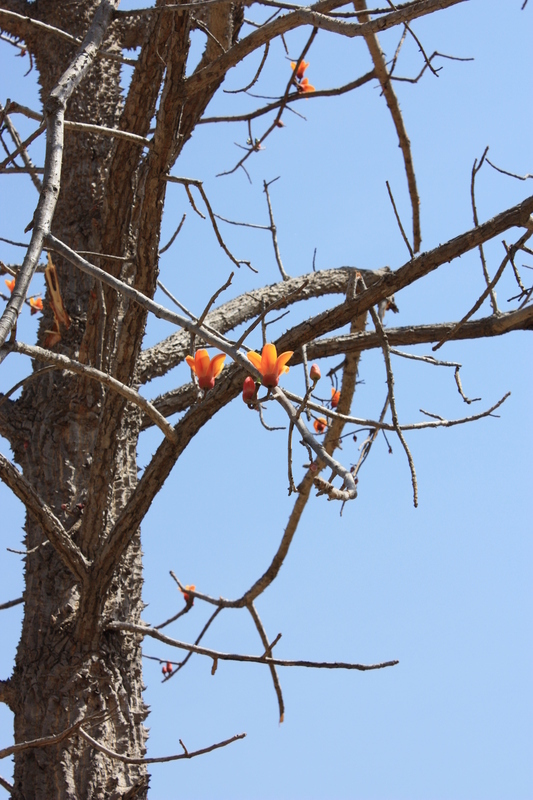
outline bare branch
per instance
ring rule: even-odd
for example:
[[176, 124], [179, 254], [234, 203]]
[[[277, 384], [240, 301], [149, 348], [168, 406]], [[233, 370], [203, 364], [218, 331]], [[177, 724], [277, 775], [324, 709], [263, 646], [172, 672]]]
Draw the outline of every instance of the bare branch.
[[[487, 145], [478, 164], [477, 159], [475, 159], [472, 169], [471, 178], [471, 199], [474, 223], [477, 227], [479, 224], [475, 196], [475, 183], [476, 175], [482, 167], [484, 161], [489, 148]], [[494, 314], [498, 314], [498, 307], [494, 290], [490, 286], [490, 278], [487, 267], [484, 253], [483, 244], [479, 244], [479, 250], [483, 273], [487, 287], [489, 290], [492, 308]]]
[[78, 547], [72, 540], [50, 508], [39, 496], [29, 482], [4, 456], [0, 453], [0, 477], [4, 482], [23, 503], [28, 511], [33, 515], [65, 565], [80, 582], [84, 582], [88, 574], [89, 564]]
[[58, 743], [66, 739], [71, 737], [76, 733], [80, 731], [80, 726], [100, 717], [102, 715], [98, 714], [84, 717], [58, 734], [49, 736], [42, 737], [32, 740], [15, 744], [0, 750], [0, 760], [27, 749], [47, 747]]
[[25, 598], [21, 597], [20, 598], [0, 604], [0, 610], [5, 610], [15, 606], [23, 603]]
[[173, 442], [177, 441], [174, 429], [149, 401], [137, 392], [125, 385], [108, 374], [89, 366], [73, 360], [65, 356], [37, 346], [28, 345], [16, 340], [6, 348], [10, 351], [22, 354], [41, 361], [56, 365], [57, 368], [65, 370], [88, 377], [108, 387], [139, 407], [162, 431], [167, 438]]
[[[419, 251], [421, 242], [420, 221], [420, 214], [419, 209], [420, 203], [413, 164], [409, 138], [407, 134], [397, 98], [393, 89], [387, 68], [385, 58], [377, 37], [374, 32], [367, 32], [365, 38], [374, 66], [378, 78], [396, 129], [404, 160], [413, 217], [413, 249], [415, 253]], [[366, 0], [354, 0], [354, 7], [356, 11], [365, 12], [360, 14], [358, 18], [361, 23], [368, 23], [370, 18], [367, 9]]]
[[301, 667], [317, 669], [339, 669], [365, 671], [375, 670], [397, 665], [399, 661], [395, 660], [369, 665], [347, 662], [325, 662], [298, 660], [285, 660], [269, 657], [227, 653], [196, 646], [173, 639], [146, 625], [139, 625], [127, 622], [114, 621], [107, 623], [107, 630], [126, 631], [138, 634], [143, 637], [150, 636], [168, 645], [219, 660], [244, 662], [289, 667]]
[[269, 192], [269, 187], [273, 180], [268, 183], [264, 180], [264, 191], [266, 195], [270, 222], [270, 228], [272, 235], [274, 250], [276, 259], [280, 272], [281, 276], [284, 281], [289, 280], [289, 276], [284, 269], [281, 259], [277, 238], [277, 230], [274, 219], [270, 197]]
[[[399, 424], [394, 393], [394, 377], [392, 369], [390, 345], [387, 336], [380, 319], [374, 308], [372, 306], [369, 311], [377, 333], [381, 341], [381, 345], [385, 362], [387, 377], [387, 382], [389, 393], [388, 397], [391, 410], [393, 426], [403, 447], [407, 457], [411, 473], [413, 489], [413, 496], [414, 506], [418, 507], [418, 488], [415, 468], [413, 458]], [[366, 290], [366, 285], [361, 275], [361, 282]]]
[[188, 751], [180, 740], [185, 751], [184, 753], [175, 755], [161, 757], [135, 758], [130, 757], [117, 753], [99, 743], [94, 739], [81, 727], [78, 733], [93, 747], [111, 758], [130, 764], [141, 764], [162, 763], [179, 760], [193, 758], [197, 756], [203, 755], [226, 746], [236, 741], [246, 737], [246, 733], [235, 735], [228, 739], [214, 744], [202, 749], [190, 752]]
[[533, 231], [527, 231], [518, 241], [515, 245], [506, 251], [506, 255], [502, 262], [493, 279], [471, 309], [441, 341], [433, 347], [433, 351], [437, 350], [447, 341], [453, 338], [457, 332], [462, 326], [481, 306], [486, 298], [497, 283], [502, 275], [505, 268], [511, 257], [511, 253], [513, 253], [533, 235]]
[[173, 176], [167, 176], [167, 181], [184, 185], [192, 205], [195, 210], [197, 210], [190, 192], [189, 186], [195, 186], [199, 191], [204, 202], [217, 239], [221, 247], [231, 261], [239, 268], [242, 263], [249, 267], [252, 271], [257, 272], [248, 260], [240, 259], [235, 258], [226, 245], [220, 233], [215, 217], [201, 181], [195, 179], [181, 178]]
[[[280, 633], [271, 645], [257, 611], [252, 601], [247, 607], [251, 615], [265, 649], [264, 658], [271, 658], [273, 648], [275, 644], [279, 639], [281, 635]], [[281, 724], [284, 720], [284, 710], [285, 710], [282, 692], [275, 666], [276, 665], [270, 664], [270, 670], [278, 702], [279, 712], [279, 720]]]

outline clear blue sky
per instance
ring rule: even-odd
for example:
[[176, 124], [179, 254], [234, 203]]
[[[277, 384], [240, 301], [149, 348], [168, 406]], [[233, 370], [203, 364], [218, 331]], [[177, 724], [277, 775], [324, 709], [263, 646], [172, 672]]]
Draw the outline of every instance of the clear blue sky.
[[[221, 664], [213, 678], [209, 661], [196, 657], [174, 680], [162, 685], [158, 663], [145, 661], [146, 700], [151, 705], [149, 756], [178, 753], [180, 737], [191, 751], [245, 730], [247, 739], [203, 758], [152, 768], [152, 797], [200, 800], [527, 800], [533, 796], [531, 523], [531, 336], [519, 332], [502, 339], [445, 345], [440, 356], [461, 363], [464, 392], [482, 401], [466, 408], [455, 388], [453, 373], [398, 358], [394, 363], [400, 420], [419, 421], [421, 408], [452, 419], [489, 406], [510, 390], [499, 417], [455, 428], [408, 435], [419, 479], [420, 508], [413, 509], [408, 465], [400, 445], [392, 436], [393, 455], [380, 438], [361, 475], [358, 498], [339, 516], [339, 505], [312, 498], [279, 579], [256, 603], [270, 638], [284, 634], [275, 651], [278, 657], [373, 662], [399, 658], [395, 668], [373, 673], [280, 670], [287, 714], [281, 727], [268, 670], [258, 666]], [[252, 186], [242, 171], [230, 177], [214, 177], [237, 161], [247, 137], [246, 125], [199, 126], [173, 173], [202, 179], [215, 211], [232, 219], [268, 224], [262, 181], [281, 176], [271, 192], [284, 266], [291, 276], [310, 271], [315, 246], [318, 266], [399, 267], [408, 259], [385, 191], [388, 178], [407, 228], [410, 217], [403, 167], [393, 126], [378, 88], [371, 84], [343, 97], [303, 101], [296, 106], [307, 122], [287, 112], [285, 125], [248, 164]], [[412, 24], [426, 51], [476, 59], [472, 62], [439, 61], [439, 78], [427, 73], [417, 85], [395, 84], [411, 141], [421, 200], [423, 250], [431, 248], [473, 226], [469, 192], [472, 164], [489, 144], [489, 158], [500, 167], [523, 175], [531, 172], [531, 3], [521, 12], [521, 0], [474, 0]], [[168, 569], [212, 596], [238, 597], [265, 570], [277, 546], [294, 501], [287, 497], [286, 433], [267, 433], [238, 398], [203, 429], [177, 464], [144, 523], [146, 621], [157, 624], [182, 607]], [[163, 242], [186, 211], [185, 229], [161, 263], [161, 280], [196, 313], [233, 269], [207, 225], [194, 215], [180, 186], [169, 187]], [[397, 296], [400, 312], [386, 323], [404, 325], [459, 319], [484, 289], [479, 256], [474, 251]], [[362, 40], [341, 40], [321, 31], [307, 58], [309, 79], [318, 89], [346, 83], [371, 68]], [[258, 276], [241, 267], [227, 296], [279, 280], [268, 234], [226, 226], [223, 233], [237, 256], [253, 260]], [[515, 181], [484, 166], [477, 183], [478, 212], [482, 221], [530, 195], [533, 181]], [[21, 240], [37, 194], [27, 179], [3, 177], [0, 235]], [[245, 611], [223, 613], [204, 641], [220, 651], [263, 652]], [[385, 369], [378, 354], [364, 354], [353, 412], [376, 417], [385, 397]], [[38, 108], [34, 74], [21, 78], [28, 65], [0, 42], [1, 95]], [[291, 69], [281, 43], [275, 42], [257, 93], [279, 96]], [[20, 625], [20, 607], [1, 612], [0, 678], [9, 676]], [[21, 548], [22, 508], [1, 486], [3, 547]], [[0, 558], [1, 603], [22, 592], [21, 558], [5, 551]], [[178, 639], [193, 641], [209, 613], [197, 600], [193, 612], [167, 630]], [[6, 390], [30, 370], [28, 361], [11, 356], [3, 364], [0, 391]], [[221, 93], [208, 113], [236, 113], [261, 101]], [[416, 75], [424, 60], [408, 37], [397, 74]], [[227, 76], [226, 89], [245, 85], [255, 73], [259, 56]], [[146, 388], [151, 397], [189, 378], [183, 367]], [[500, 238], [486, 247], [489, 270], [494, 275], [504, 252]], [[141, 441], [139, 459], [144, 466], [161, 436], [150, 430]], [[506, 276], [497, 288], [500, 307], [507, 311], [516, 285]], [[0, 705], [0, 748], [11, 743], [11, 715]], [[22, 339], [33, 342], [36, 321], [25, 315], [18, 330]], [[173, 651], [148, 640], [144, 651], [152, 656], [175, 658]], [[171, 330], [159, 321], [151, 326], [145, 342], [152, 344]], [[287, 37], [291, 57], [298, 57], [305, 36], [297, 32]], [[393, 30], [381, 39], [387, 55], [392, 56], [400, 33]], [[302, 372], [293, 368], [284, 385], [301, 391]], [[21, 253], [0, 243], [0, 259], [15, 262]], [[342, 456], [348, 464], [357, 461], [357, 445], [347, 442]], [[275, 327], [275, 336], [300, 318], [296, 310]], [[321, 306], [317, 301], [299, 312], [308, 316]], [[282, 417], [274, 408], [267, 419], [275, 424]], [[267, 124], [256, 123], [253, 135], [260, 137]], [[298, 478], [304, 459], [297, 456], [294, 469]], [[509, 244], [521, 234], [514, 230], [504, 237]], [[516, 263], [533, 265], [532, 259], [522, 254]], [[521, 270], [527, 286], [533, 273]], [[10, 778], [6, 761], [0, 774]], [[430, 354], [430, 346], [411, 350]]]

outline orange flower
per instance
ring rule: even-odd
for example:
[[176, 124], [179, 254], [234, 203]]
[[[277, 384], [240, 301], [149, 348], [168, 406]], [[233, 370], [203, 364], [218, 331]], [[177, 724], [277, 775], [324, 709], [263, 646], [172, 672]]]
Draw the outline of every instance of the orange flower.
[[[305, 71], [309, 65], [309, 63], [302, 60], [299, 65], [295, 77], [299, 81], [301, 81], [304, 75]], [[291, 62], [291, 68], [294, 72], [296, 66], [296, 62]]]
[[247, 357], [253, 365], [262, 374], [262, 384], [269, 389], [278, 385], [279, 377], [283, 374], [289, 372], [289, 367], [285, 365], [293, 355], [293, 351], [287, 351], [278, 356], [275, 345], [271, 344], [265, 344], [260, 357], [258, 353], [252, 351], [247, 353]]
[[322, 417], [315, 419], [313, 427], [318, 434], [320, 434], [324, 433], [327, 427], [327, 420], [323, 417]]
[[11, 293], [13, 292], [15, 285], [15, 278], [11, 279], [11, 280], [6, 278], [5, 281], [5, 282]]
[[197, 375], [200, 388], [206, 390], [214, 388], [215, 379], [222, 370], [226, 354], [222, 353], [218, 354], [211, 360], [205, 348], [196, 351], [194, 358], [190, 355], [186, 356], [186, 361], [193, 372]]
[[298, 92], [303, 93], [313, 92], [315, 91], [315, 87], [309, 83], [309, 82], [307, 78], [303, 78], [303, 80], [297, 86]]
[[180, 589], [181, 592], [182, 590], [184, 601], [189, 605], [193, 605], [194, 603], [194, 598], [191, 598], [191, 597], [186, 590], [189, 590], [193, 592], [195, 591], [195, 585], [186, 585], [185, 587], [185, 591]]
[[41, 297], [34, 298], [32, 297], [28, 300], [31, 308], [31, 314], [34, 315], [39, 311], [43, 311], [43, 303]]
[[338, 390], [336, 391], [332, 386], [331, 393], [332, 397], [331, 398], [331, 406], [334, 410], [338, 405], [340, 397], [340, 391]]

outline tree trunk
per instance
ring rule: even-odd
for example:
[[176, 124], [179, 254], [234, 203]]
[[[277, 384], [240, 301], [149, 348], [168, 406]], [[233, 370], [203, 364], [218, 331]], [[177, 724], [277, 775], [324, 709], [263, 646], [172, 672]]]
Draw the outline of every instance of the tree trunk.
[[[26, 479], [54, 513], [88, 562], [89, 579], [83, 584], [64, 563], [30, 512], [26, 520], [26, 569], [25, 616], [8, 697], [15, 716], [15, 742], [58, 735], [86, 717], [95, 717], [83, 726], [102, 745], [122, 755], [142, 760], [145, 752], [147, 710], [142, 697], [142, 657], [139, 637], [104, 630], [109, 619], [139, 623], [142, 607], [142, 562], [139, 532], [134, 525], [119, 553], [91, 583], [90, 567], [137, 484], [136, 447], [142, 419], [138, 408], [127, 404], [121, 396], [84, 377], [54, 369], [31, 381], [10, 409], [13, 451]], [[119, 63], [105, 58], [97, 59], [67, 104], [66, 119], [123, 129], [147, 137], [155, 112], [158, 119], [150, 150], [109, 137], [72, 131], [66, 132], [60, 192], [51, 232], [77, 251], [109, 254], [123, 259], [95, 258], [97, 264], [149, 296], [155, 293], [160, 229], [167, 174], [224, 76], [220, 76], [188, 100], [181, 99], [191, 24], [188, 14], [155, 13], [138, 25], [136, 44], [143, 44], [127, 98], [122, 101]], [[72, 321], [54, 350], [109, 373], [129, 387], [134, 381], [147, 313], [53, 254], [63, 301]], [[14, 798], [146, 798], [148, 778], [145, 764], [126, 764], [95, 749], [78, 733], [55, 744], [25, 749], [15, 755]], [[77, 51], [67, 41], [30, 30], [25, 42], [36, 60], [43, 104]], [[100, 3], [96, 0], [41, 0], [24, 8], [33, 17], [83, 38]], [[209, 37], [198, 71], [220, 56], [220, 45], [234, 41], [242, 20], [242, 9], [223, 3], [206, 12], [216, 43]], [[121, 22], [112, 24], [103, 48], [121, 54], [122, 42], [135, 39]], [[44, 345], [55, 320], [47, 294], [38, 340]]]
[[[144, 756], [147, 733], [143, 725], [147, 712], [143, 699], [141, 648], [136, 638], [104, 634], [97, 643], [76, 626], [80, 588], [30, 514], [26, 521], [26, 571], [25, 612], [13, 680], [16, 743], [60, 733], [85, 716], [105, 711], [105, 719], [90, 730], [94, 737], [111, 749], [136, 758]], [[79, 541], [91, 480], [91, 466], [105, 392], [99, 384], [55, 370], [29, 383], [15, 409], [21, 438], [14, 445], [15, 456], [28, 479], [87, 555], [95, 551], [107, 527], [120, 511], [137, 482], [136, 448], [140, 419], [136, 410], [123, 414], [113, 433], [114, 458], [103, 479], [110, 490], [107, 514], [91, 532], [91, 540]], [[75, 736], [56, 745], [25, 750], [15, 755], [14, 798], [113, 798], [146, 796], [147, 778], [145, 766], [125, 764], [93, 750], [81, 737]], [[73, 132], [66, 135], [61, 187], [52, 233], [77, 250], [100, 251], [104, 190], [112, 147], [110, 138]], [[120, 67], [116, 62], [99, 59], [68, 105], [68, 119], [116, 127], [123, 105], [120, 89]], [[62, 297], [72, 320], [69, 331], [63, 329], [59, 352], [77, 358], [86, 329], [88, 304], [96, 283], [54, 255]], [[110, 587], [104, 611], [106, 618], [140, 619], [141, 609], [142, 563], [139, 531], [133, 537]], [[39, 73], [43, 103], [74, 54], [73, 48], [54, 37], [36, 37], [29, 42]], [[35, 16], [83, 38], [99, 2], [40, 2]], [[46, 302], [39, 333], [41, 343], [54, 323], [50, 305]], [[90, 335], [96, 336], [99, 320], [92, 320]]]

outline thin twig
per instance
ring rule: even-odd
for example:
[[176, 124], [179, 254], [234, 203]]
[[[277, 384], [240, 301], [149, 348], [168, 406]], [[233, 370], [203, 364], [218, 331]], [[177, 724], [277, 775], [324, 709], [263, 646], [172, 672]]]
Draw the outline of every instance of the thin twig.
[[214, 751], [246, 737], [246, 733], [235, 735], [228, 739], [199, 750], [189, 752], [180, 740], [185, 753], [162, 757], [135, 758], [122, 755], [104, 746], [91, 737], [83, 728], [79, 728], [79, 733], [92, 747], [108, 756], [124, 763], [141, 765], [155, 763], [162, 763], [179, 760], [193, 758]]
[[5, 610], [15, 606], [23, 603], [25, 598], [21, 597], [20, 598], [0, 604], [0, 610]]
[[17, 352], [35, 359], [53, 364], [62, 369], [82, 375], [98, 382], [112, 389], [143, 410], [163, 432], [166, 437], [173, 442], [177, 442], [177, 435], [173, 427], [150, 402], [137, 392], [106, 373], [62, 355], [43, 348], [16, 341], [6, 347], [12, 352]]
[[511, 253], [515, 252], [533, 235], [533, 231], [527, 231], [506, 253], [506, 255], [492, 280], [471, 309], [467, 313], [432, 349], [435, 353], [444, 343], [452, 339], [465, 322], [479, 309], [490, 292], [496, 285], [504, 271], [505, 267], [510, 259]]
[[190, 185], [197, 188], [205, 204], [214, 231], [219, 244], [226, 254], [235, 265], [240, 268], [241, 264], [245, 264], [251, 271], [257, 272], [248, 260], [238, 259], [230, 252], [223, 239], [217, 226], [216, 219], [204, 189], [201, 181], [195, 179], [181, 178], [173, 176], [167, 176], [165, 180], [184, 185], [193, 209], [205, 220], [205, 216], [196, 208], [190, 189]]
[[[264, 658], [271, 658], [272, 649], [279, 639], [281, 634], [270, 644], [263, 625], [263, 624], [252, 601], [247, 607], [251, 615], [265, 649]], [[270, 670], [278, 702], [279, 712], [279, 722], [283, 724], [284, 718], [284, 702], [281, 687], [275, 666], [276, 665], [270, 664]]]
[[[399, 424], [394, 393], [394, 377], [390, 357], [391, 353], [388, 339], [380, 319], [374, 308], [370, 307], [369, 311], [377, 333], [381, 341], [382, 349], [384, 357], [386, 369], [392, 420], [394, 428], [403, 447], [407, 457], [410, 469], [413, 489], [413, 500], [415, 508], [418, 506], [418, 487], [415, 467], [413, 458]], [[361, 281], [365, 290], [367, 288], [363, 278], [361, 275]]]
[[167, 244], [159, 250], [159, 257], [170, 248], [179, 234], [184, 223], [186, 218], [186, 214], [184, 213], [180, 222], [176, 230], [172, 236]]
[[372, 664], [364, 664], [349, 662], [325, 662], [301, 660], [288, 660], [269, 657], [227, 653], [197, 646], [171, 638], [146, 625], [116, 621], [112, 621], [107, 624], [107, 629], [115, 631], [125, 631], [138, 634], [143, 637], [149, 636], [171, 646], [200, 654], [215, 660], [233, 661], [290, 667], [297, 667], [317, 669], [339, 669], [365, 671], [381, 669], [397, 665], [399, 661], [395, 660]]
[[[475, 159], [472, 169], [471, 176], [471, 199], [473, 214], [474, 226], [478, 227], [479, 223], [475, 198], [475, 183], [476, 175], [482, 167], [484, 161], [489, 148], [487, 145], [478, 164], [477, 159]], [[486, 284], [489, 289], [492, 310], [494, 314], [498, 314], [498, 307], [495, 292], [490, 288], [490, 278], [487, 267], [484, 252], [483, 244], [481, 243], [478, 248], [479, 250], [483, 273]]]
[[260, 76], [267, 59], [269, 51], [270, 46], [270, 42], [267, 42], [265, 46], [264, 52], [259, 66], [251, 82], [241, 89], [234, 90], [230, 90], [224, 89], [224, 93], [233, 94], [242, 93], [246, 92], [254, 86]]
[[414, 255], [413, 250], [408, 239], [406, 235], [398, 213], [394, 199], [388, 180], [387, 179], [386, 184], [389, 196], [394, 212], [398, 225], [404, 241], [411, 257], [411, 259]]
[[485, 158], [486, 162], [494, 169], [499, 172], [505, 175], [515, 178], [519, 180], [525, 181], [533, 178], [533, 174], [528, 173], [522, 176], [508, 171], [498, 167], [494, 164], [487, 158]]
[[[364, 37], [368, 47], [380, 85], [396, 129], [404, 161], [410, 198], [411, 202], [413, 219], [413, 242], [412, 249], [416, 254], [420, 249], [421, 240], [420, 223], [420, 203], [413, 164], [410, 143], [396, 95], [392, 87], [391, 80], [386, 64], [383, 52], [377, 36], [374, 32], [369, 32]], [[367, 23], [371, 20], [367, 9], [366, 0], [354, 0], [354, 10], [361, 12], [358, 17], [359, 23]]]
[[272, 235], [275, 256], [280, 272], [281, 276], [284, 281], [289, 280], [289, 276], [286, 272], [283, 266], [279, 249], [277, 237], [277, 229], [275, 224], [271, 202], [269, 192], [269, 186], [275, 181], [279, 179], [277, 178], [269, 182], [263, 181], [264, 185], [264, 191], [266, 195], [270, 222], [270, 228]]

